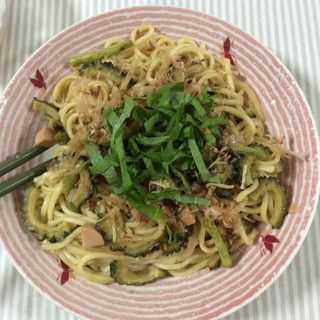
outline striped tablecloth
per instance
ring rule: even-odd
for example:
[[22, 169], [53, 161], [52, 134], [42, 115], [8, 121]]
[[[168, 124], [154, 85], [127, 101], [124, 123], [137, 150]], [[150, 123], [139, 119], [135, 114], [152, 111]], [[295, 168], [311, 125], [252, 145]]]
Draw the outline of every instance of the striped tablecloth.
[[[35, 50], [53, 36], [70, 25], [99, 13], [125, 7], [141, 5], [174, 5], [199, 10], [223, 19], [241, 28], [264, 44], [287, 66], [303, 90], [308, 100], [319, 128], [320, 124], [319, 102], [320, 92], [320, 1], [290, 0], [212, 0], [205, 1], [181, 0], [122, 0], [116, 1], [94, 0], [88, 1], [84, 0], [36, 1], [7, 0], [8, 6], [7, 14], [8, 21], [5, 40], [0, 48], [0, 95], [2, 94], [13, 75]], [[319, 223], [319, 209], [303, 245], [293, 261], [277, 281], [256, 299], [238, 311], [225, 318], [225, 320], [287, 319], [320, 319], [320, 240]], [[15, 269], [4, 249], [0, 245], [0, 319], [9, 320], [80, 319], [60, 308], [43, 296], [26, 281]]]

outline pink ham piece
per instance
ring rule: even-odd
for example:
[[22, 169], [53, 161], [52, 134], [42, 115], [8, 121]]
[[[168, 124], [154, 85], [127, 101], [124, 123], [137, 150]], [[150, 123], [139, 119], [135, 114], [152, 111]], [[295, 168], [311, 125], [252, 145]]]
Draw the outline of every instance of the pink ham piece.
[[55, 144], [54, 139], [54, 133], [49, 127], [45, 126], [36, 133], [34, 144], [40, 146], [48, 147], [48, 148], [53, 146]]
[[90, 223], [85, 223], [81, 228], [82, 247], [86, 249], [88, 249], [94, 247], [101, 246], [105, 244], [103, 236], [96, 230], [94, 225]]

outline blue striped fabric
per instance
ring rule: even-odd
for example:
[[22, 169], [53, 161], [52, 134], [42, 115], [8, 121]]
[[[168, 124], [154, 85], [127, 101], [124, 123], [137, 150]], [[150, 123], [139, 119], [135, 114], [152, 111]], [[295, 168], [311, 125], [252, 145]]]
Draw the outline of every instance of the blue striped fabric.
[[[285, 64], [300, 85], [308, 100], [319, 128], [320, 124], [319, 102], [320, 94], [320, 1], [290, 0], [217, 0], [213, 1], [173, 0], [122, 0], [116, 1], [94, 0], [41, 1], [31, 0], [26, 1], [8, 0], [8, 24], [6, 30], [6, 37], [0, 49], [0, 95], [18, 69], [37, 48], [60, 31], [72, 24], [99, 13], [130, 6], [155, 4], [174, 5], [199, 10], [223, 19], [241, 28], [264, 44]], [[319, 210], [302, 247], [293, 261], [279, 279], [269, 288], [257, 298], [241, 309], [228, 316], [224, 320], [270, 320], [279, 319], [283, 320], [320, 319], [320, 234], [318, 230], [320, 219]], [[4, 249], [0, 245], [0, 317], [4, 320], [41, 320], [45, 319], [58, 320], [78, 320], [79, 318], [58, 307], [35, 289], [17, 272]]]

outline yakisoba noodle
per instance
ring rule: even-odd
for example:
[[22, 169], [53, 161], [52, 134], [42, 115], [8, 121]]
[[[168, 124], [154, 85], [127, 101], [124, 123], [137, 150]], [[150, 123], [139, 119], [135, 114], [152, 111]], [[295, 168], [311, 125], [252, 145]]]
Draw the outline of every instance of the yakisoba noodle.
[[[42, 248], [56, 255], [79, 274], [91, 281], [106, 284], [116, 281], [129, 284], [139, 284], [152, 281], [167, 274], [179, 277], [187, 276], [204, 268], [215, 268], [223, 261], [224, 248], [231, 254], [241, 246], [254, 244], [260, 222], [266, 222], [277, 228], [281, 225], [284, 216], [287, 212], [287, 199], [283, 188], [276, 178], [283, 169], [283, 159], [284, 152], [272, 136], [264, 131], [264, 116], [258, 99], [253, 91], [239, 76], [238, 72], [228, 59], [219, 54], [215, 55], [207, 51], [206, 47], [189, 38], [182, 38], [176, 41], [164, 34], [157, 32], [152, 25], [143, 25], [132, 31], [130, 38], [132, 45], [109, 57], [101, 59], [110, 63], [112, 70], [117, 70], [120, 76], [113, 78], [105, 77], [100, 69], [94, 74], [95, 64], [89, 73], [77, 66], [74, 72], [62, 78], [55, 86], [50, 103], [58, 110], [59, 120], [68, 137], [65, 143], [59, 145], [54, 152], [58, 159], [44, 174], [34, 180], [33, 191], [29, 193], [26, 207], [37, 212], [39, 218], [46, 227], [63, 231], [63, 237], [42, 239]], [[110, 192], [107, 182], [91, 172], [85, 141], [96, 141], [101, 147], [111, 139], [104, 127], [104, 112], [109, 109], [116, 109], [122, 104], [125, 96], [133, 97], [138, 102], [170, 82], [183, 82], [185, 91], [193, 97], [199, 96], [204, 89], [213, 99], [210, 118], [222, 116], [225, 120], [220, 126], [221, 136], [217, 136], [217, 145], [210, 149], [211, 164], [206, 157], [207, 170], [221, 178], [214, 182], [193, 181], [189, 193], [211, 201], [211, 206], [187, 204], [172, 200], [162, 200], [157, 204], [164, 210], [161, 218], [151, 219], [138, 210], [125, 198]], [[90, 194], [77, 209], [68, 205], [69, 194], [65, 190], [65, 175], [79, 174], [81, 165], [90, 177]], [[90, 247], [82, 247], [82, 226], [89, 224], [95, 227], [104, 237], [104, 244]], [[220, 233], [219, 238], [213, 236], [205, 221], [210, 221]], [[106, 43], [105, 48], [120, 43], [124, 40], [112, 39]], [[81, 185], [80, 179], [69, 193], [74, 194]], [[176, 233], [169, 238], [171, 225]], [[136, 276], [127, 279], [125, 273]], [[91, 68], [89, 63], [81, 68]], [[228, 262], [222, 266], [231, 266]]]

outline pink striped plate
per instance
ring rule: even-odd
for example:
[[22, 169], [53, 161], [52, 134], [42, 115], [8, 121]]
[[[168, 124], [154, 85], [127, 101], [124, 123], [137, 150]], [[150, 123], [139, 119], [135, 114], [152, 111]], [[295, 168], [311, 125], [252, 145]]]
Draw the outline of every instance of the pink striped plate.
[[[98, 15], [68, 28], [41, 47], [20, 69], [9, 84], [0, 102], [0, 128], [1, 160], [29, 147], [37, 130], [43, 125], [39, 116], [29, 109], [33, 96], [48, 98], [56, 81], [69, 72], [67, 61], [71, 55], [101, 47], [106, 39], [113, 37], [127, 37], [133, 28], [145, 23], [152, 23], [159, 30], [175, 38], [189, 36], [206, 45], [213, 53], [220, 53], [224, 39], [229, 36], [233, 42], [232, 53], [241, 72], [258, 94], [268, 120], [268, 128], [276, 137], [284, 133], [286, 147], [299, 151], [306, 157], [305, 161], [291, 160], [287, 162], [287, 173], [284, 180], [292, 200], [290, 211], [281, 230], [266, 230], [281, 241], [274, 244], [273, 252], [263, 255], [260, 251], [264, 245], [261, 237], [255, 246], [244, 248], [234, 257], [235, 265], [232, 269], [212, 271], [204, 270], [186, 278], [167, 278], [152, 284], [139, 287], [128, 287], [115, 284], [106, 286], [91, 283], [77, 276], [71, 277], [63, 286], [57, 278], [63, 270], [55, 258], [41, 250], [38, 242], [25, 229], [20, 218], [21, 192], [15, 192], [4, 197], [0, 204], [0, 239], [20, 273], [47, 297], [70, 312], [88, 319], [188, 319], [216, 319], [231, 313], [254, 299], [276, 280], [292, 260], [302, 244], [313, 218], [319, 195], [319, 140], [314, 121], [307, 102], [299, 87], [284, 65], [267, 49], [243, 31], [221, 20], [203, 13], [175, 7], [149, 6], [123, 9]], [[41, 157], [16, 170], [22, 171], [41, 161]]]

